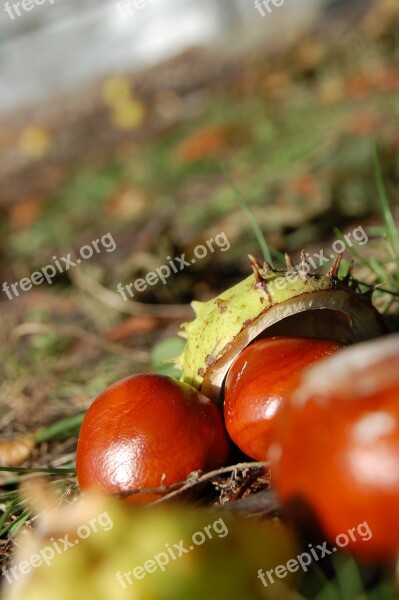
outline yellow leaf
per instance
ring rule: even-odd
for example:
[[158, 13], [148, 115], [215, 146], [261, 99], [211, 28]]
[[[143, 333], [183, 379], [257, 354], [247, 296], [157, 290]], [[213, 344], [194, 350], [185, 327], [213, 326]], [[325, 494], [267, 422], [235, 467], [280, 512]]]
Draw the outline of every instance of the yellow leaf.
[[23, 154], [33, 158], [41, 158], [47, 154], [52, 144], [51, 134], [43, 128], [38, 126], [29, 126], [23, 130], [19, 142], [19, 147]]
[[131, 89], [129, 81], [126, 77], [120, 76], [116, 76], [106, 80], [102, 88], [102, 95], [104, 100], [107, 105], [113, 106], [117, 104], [122, 101], [129, 101], [131, 97]]
[[112, 114], [112, 120], [115, 126], [122, 129], [131, 129], [136, 127], [143, 122], [145, 115], [145, 111], [143, 106], [140, 102], [133, 100], [129, 100], [125, 102], [120, 102], [113, 107]]

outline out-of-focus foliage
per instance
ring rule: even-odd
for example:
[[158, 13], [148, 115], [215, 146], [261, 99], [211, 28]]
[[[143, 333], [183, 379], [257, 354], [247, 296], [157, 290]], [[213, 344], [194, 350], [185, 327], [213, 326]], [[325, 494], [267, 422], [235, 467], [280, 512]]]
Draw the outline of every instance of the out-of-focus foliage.
[[[204, 511], [180, 506], [148, 509], [134, 509], [117, 501], [93, 496], [87, 496], [72, 507], [45, 513], [44, 535], [39, 530], [19, 539], [22, 546], [15, 559], [15, 566], [48, 546], [53, 548], [51, 540], [67, 536], [74, 546], [61, 553], [55, 552], [51, 564], [33, 568], [26, 577], [20, 576], [16, 583], [8, 586], [5, 600], [39, 600], [50, 597], [54, 600], [65, 600], [91, 598], [98, 600], [203, 600], [205, 596], [210, 600], [260, 600], [264, 599], [285, 600], [295, 599], [288, 586], [293, 583], [293, 574], [278, 580], [267, 590], [257, 577], [258, 569], [266, 570], [285, 563], [297, 554], [296, 543], [291, 533], [280, 524], [251, 522], [232, 518], [225, 512]], [[123, 574], [143, 565], [162, 552], [166, 554], [158, 560], [165, 563], [164, 569], [152, 565], [153, 572], [138, 571], [143, 579], [137, 579], [130, 573], [132, 586]], [[92, 532], [85, 540], [79, 537], [79, 527], [88, 524], [91, 519], [97, 519], [97, 533]], [[187, 551], [180, 556], [177, 547], [181, 543]], [[121, 573], [123, 584], [116, 578], [117, 571]], [[168, 548], [175, 552], [176, 559], [168, 552]], [[205, 537], [193, 535], [201, 530]], [[203, 532], [208, 525], [209, 536]]]

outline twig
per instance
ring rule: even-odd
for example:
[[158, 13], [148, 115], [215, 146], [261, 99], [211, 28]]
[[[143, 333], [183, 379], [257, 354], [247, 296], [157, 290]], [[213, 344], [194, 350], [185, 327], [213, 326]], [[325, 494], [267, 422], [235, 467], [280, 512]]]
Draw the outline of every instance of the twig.
[[83, 274], [77, 269], [73, 273], [71, 272], [70, 277], [72, 281], [78, 288], [87, 293], [104, 304], [118, 311], [135, 316], [153, 316], [161, 318], [174, 319], [186, 319], [192, 317], [192, 309], [187, 305], [173, 305], [151, 304], [142, 303], [131, 301], [126, 302], [115, 292], [103, 286], [99, 283]]
[[[248, 462], [221, 468], [201, 475], [201, 471], [196, 471], [190, 474], [186, 480], [167, 485], [151, 488], [131, 490], [118, 495], [118, 497], [123, 498], [138, 494], [164, 494], [165, 495], [151, 503], [151, 505], [156, 505], [165, 502], [178, 495], [196, 486], [209, 481], [214, 478], [226, 473], [230, 473], [234, 471], [244, 471], [248, 469], [261, 468], [267, 468], [269, 463], [265, 462]], [[169, 493], [165, 493], [172, 489]]]
[[125, 356], [127, 355], [134, 356], [135, 359], [144, 363], [147, 363], [149, 359], [149, 353], [145, 351], [136, 350], [125, 347], [106, 340], [99, 336], [74, 325], [61, 326], [27, 322], [15, 327], [10, 334], [11, 340], [15, 341], [24, 336], [31, 335], [38, 335], [48, 333], [56, 333], [61, 335], [77, 337], [94, 346], [99, 347], [107, 351], [111, 351], [117, 354]]
[[11, 472], [27, 474], [30, 473], [58, 474], [71, 473], [73, 476], [76, 472], [76, 468], [46, 468], [42, 467], [38, 468], [11, 467], [6, 467], [0, 466], [0, 472]]
[[382, 286], [390, 284], [387, 282], [382, 283], [378, 284], [374, 284], [376, 283], [371, 284], [364, 282], [355, 278], [352, 278], [353, 282], [366, 287], [370, 289], [372, 288], [379, 291], [390, 295], [394, 297], [399, 297], [399, 292], [397, 292], [390, 290], [382, 289]]

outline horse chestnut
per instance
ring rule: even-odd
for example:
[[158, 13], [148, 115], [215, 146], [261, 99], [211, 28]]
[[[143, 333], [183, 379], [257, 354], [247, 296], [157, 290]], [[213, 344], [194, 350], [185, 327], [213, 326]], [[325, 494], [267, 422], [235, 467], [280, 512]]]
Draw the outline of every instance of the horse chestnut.
[[273, 337], [259, 340], [245, 348], [234, 362], [228, 373], [225, 386], [224, 414], [227, 431], [239, 448], [249, 456], [258, 460], [265, 460], [271, 440], [271, 435], [274, 424], [282, 405], [299, 383], [301, 373], [305, 368], [344, 347], [341, 343], [329, 340], [309, 338], [289, 337]]
[[[304, 502], [317, 518], [327, 536], [339, 544], [339, 538], [345, 534], [348, 539], [347, 548], [361, 558], [380, 560], [392, 558], [399, 553], [399, 522], [397, 513], [399, 500], [399, 333], [375, 341], [352, 346], [306, 371], [301, 384], [283, 410], [275, 430], [275, 439], [269, 450], [273, 479], [279, 496], [297, 515]], [[371, 532], [366, 541], [357, 534], [358, 524], [366, 525]]]
[[[192, 471], [216, 468], [222, 466], [228, 457], [229, 445], [222, 418], [217, 407], [213, 402], [190, 386], [166, 376], [149, 374], [138, 374], [119, 381], [103, 392], [91, 405], [82, 423], [77, 447], [76, 464], [78, 481], [81, 489], [96, 488], [110, 492], [119, 493], [138, 488], [152, 488], [174, 483], [185, 479]], [[151, 501], [157, 496], [150, 494], [128, 496], [132, 501]]]

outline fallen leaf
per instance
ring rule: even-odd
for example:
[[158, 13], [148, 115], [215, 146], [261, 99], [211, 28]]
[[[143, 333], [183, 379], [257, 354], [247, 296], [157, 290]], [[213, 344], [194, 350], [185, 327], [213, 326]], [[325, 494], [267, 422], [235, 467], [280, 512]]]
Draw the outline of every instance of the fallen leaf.
[[26, 229], [30, 227], [38, 218], [42, 212], [43, 200], [38, 198], [32, 197], [34, 198], [28, 198], [17, 203], [10, 208], [9, 215], [9, 221], [11, 229], [15, 231]]
[[126, 77], [120, 76], [116, 76], [107, 79], [104, 83], [102, 87], [102, 95], [105, 102], [108, 106], [113, 106], [121, 101], [125, 101], [130, 99], [132, 93], [130, 81]]
[[126, 318], [123, 322], [113, 327], [106, 332], [106, 337], [111, 341], [119, 341], [138, 334], [139, 333], [144, 333], [156, 330], [159, 326], [159, 319], [152, 317], [136, 317]]
[[142, 103], [132, 98], [132, 99], [123, 100], [113, 105], [111, 113], [111, 120], [116, 127], [120, 129], [132, 129], [140, 125], [144, 121], [145, 115], [145, 109]]
[[7, 467], [16, 467], [23, 463], [30, 455], [35, 445], [34, 436], [31, 434], [20, 436], [12, 440], [0, 442], [0, 465]]
[[343, 82], [341, 78], [337, 76], [331, 76], [323, 79], [320, 83], [318, 87], [318, 94], [322, 102], [326, 104], [333, 104], [342, 101], [345, 97], [345, 87]]
[[130, 220], [138, 216], [148, 203], [148, 197], [146, 191], [139, 187], [130, 187], [128, 188], [122, 188], [112, 195], [107, 202], [105, 210], [106, 214], [110, 216]]
[[298, 177], [292, 181], [292, 189], [298, 194], [303, 197], [310, 199], [315, 199], [319, 196], [320, 192], [320, 188], [316, 180], [308, 174], [305, 174]]
[[42, 127], [33, 125], [23, 129], [19, 142], [19, 146], [22, 153], [32, 158], [36, 159], [41, 158], [47, 154], [52, 144], [52, 138], [50, 133]]
[[231, 128], [221, 125], [210, 125], [202, 128], [196, 131], [191, 134], [179, 144], [175, 151], [176, 157], [184, 163], [192, 162], [213, 156], [217, 154], [229, 145], [232, 132]]
[[268, 96], [275, 98], [281, 98], [285, 97], [288, 93], [290, 89], [291, 85], [291, 81], [289, 76], [287, 72], [283, 70], [274, 70], [265, 76], [262, 82], [262, 88]]
[[377, 133], [380, 125], [380, 119], [374, 114], [367, 112], [360, 112], [353, 116], [348, 125], [348, 130], [352, 133], [358, 136], [367, 136], [373, 133]]
[[354, 100], [360, 100], [364, 99], [369, 96], [372, 91], [372, 86], [370, 81], [368, 77], [364, 74], [358, 73], [346, 81], [345, 86], [346, 92], [349, 97]]

